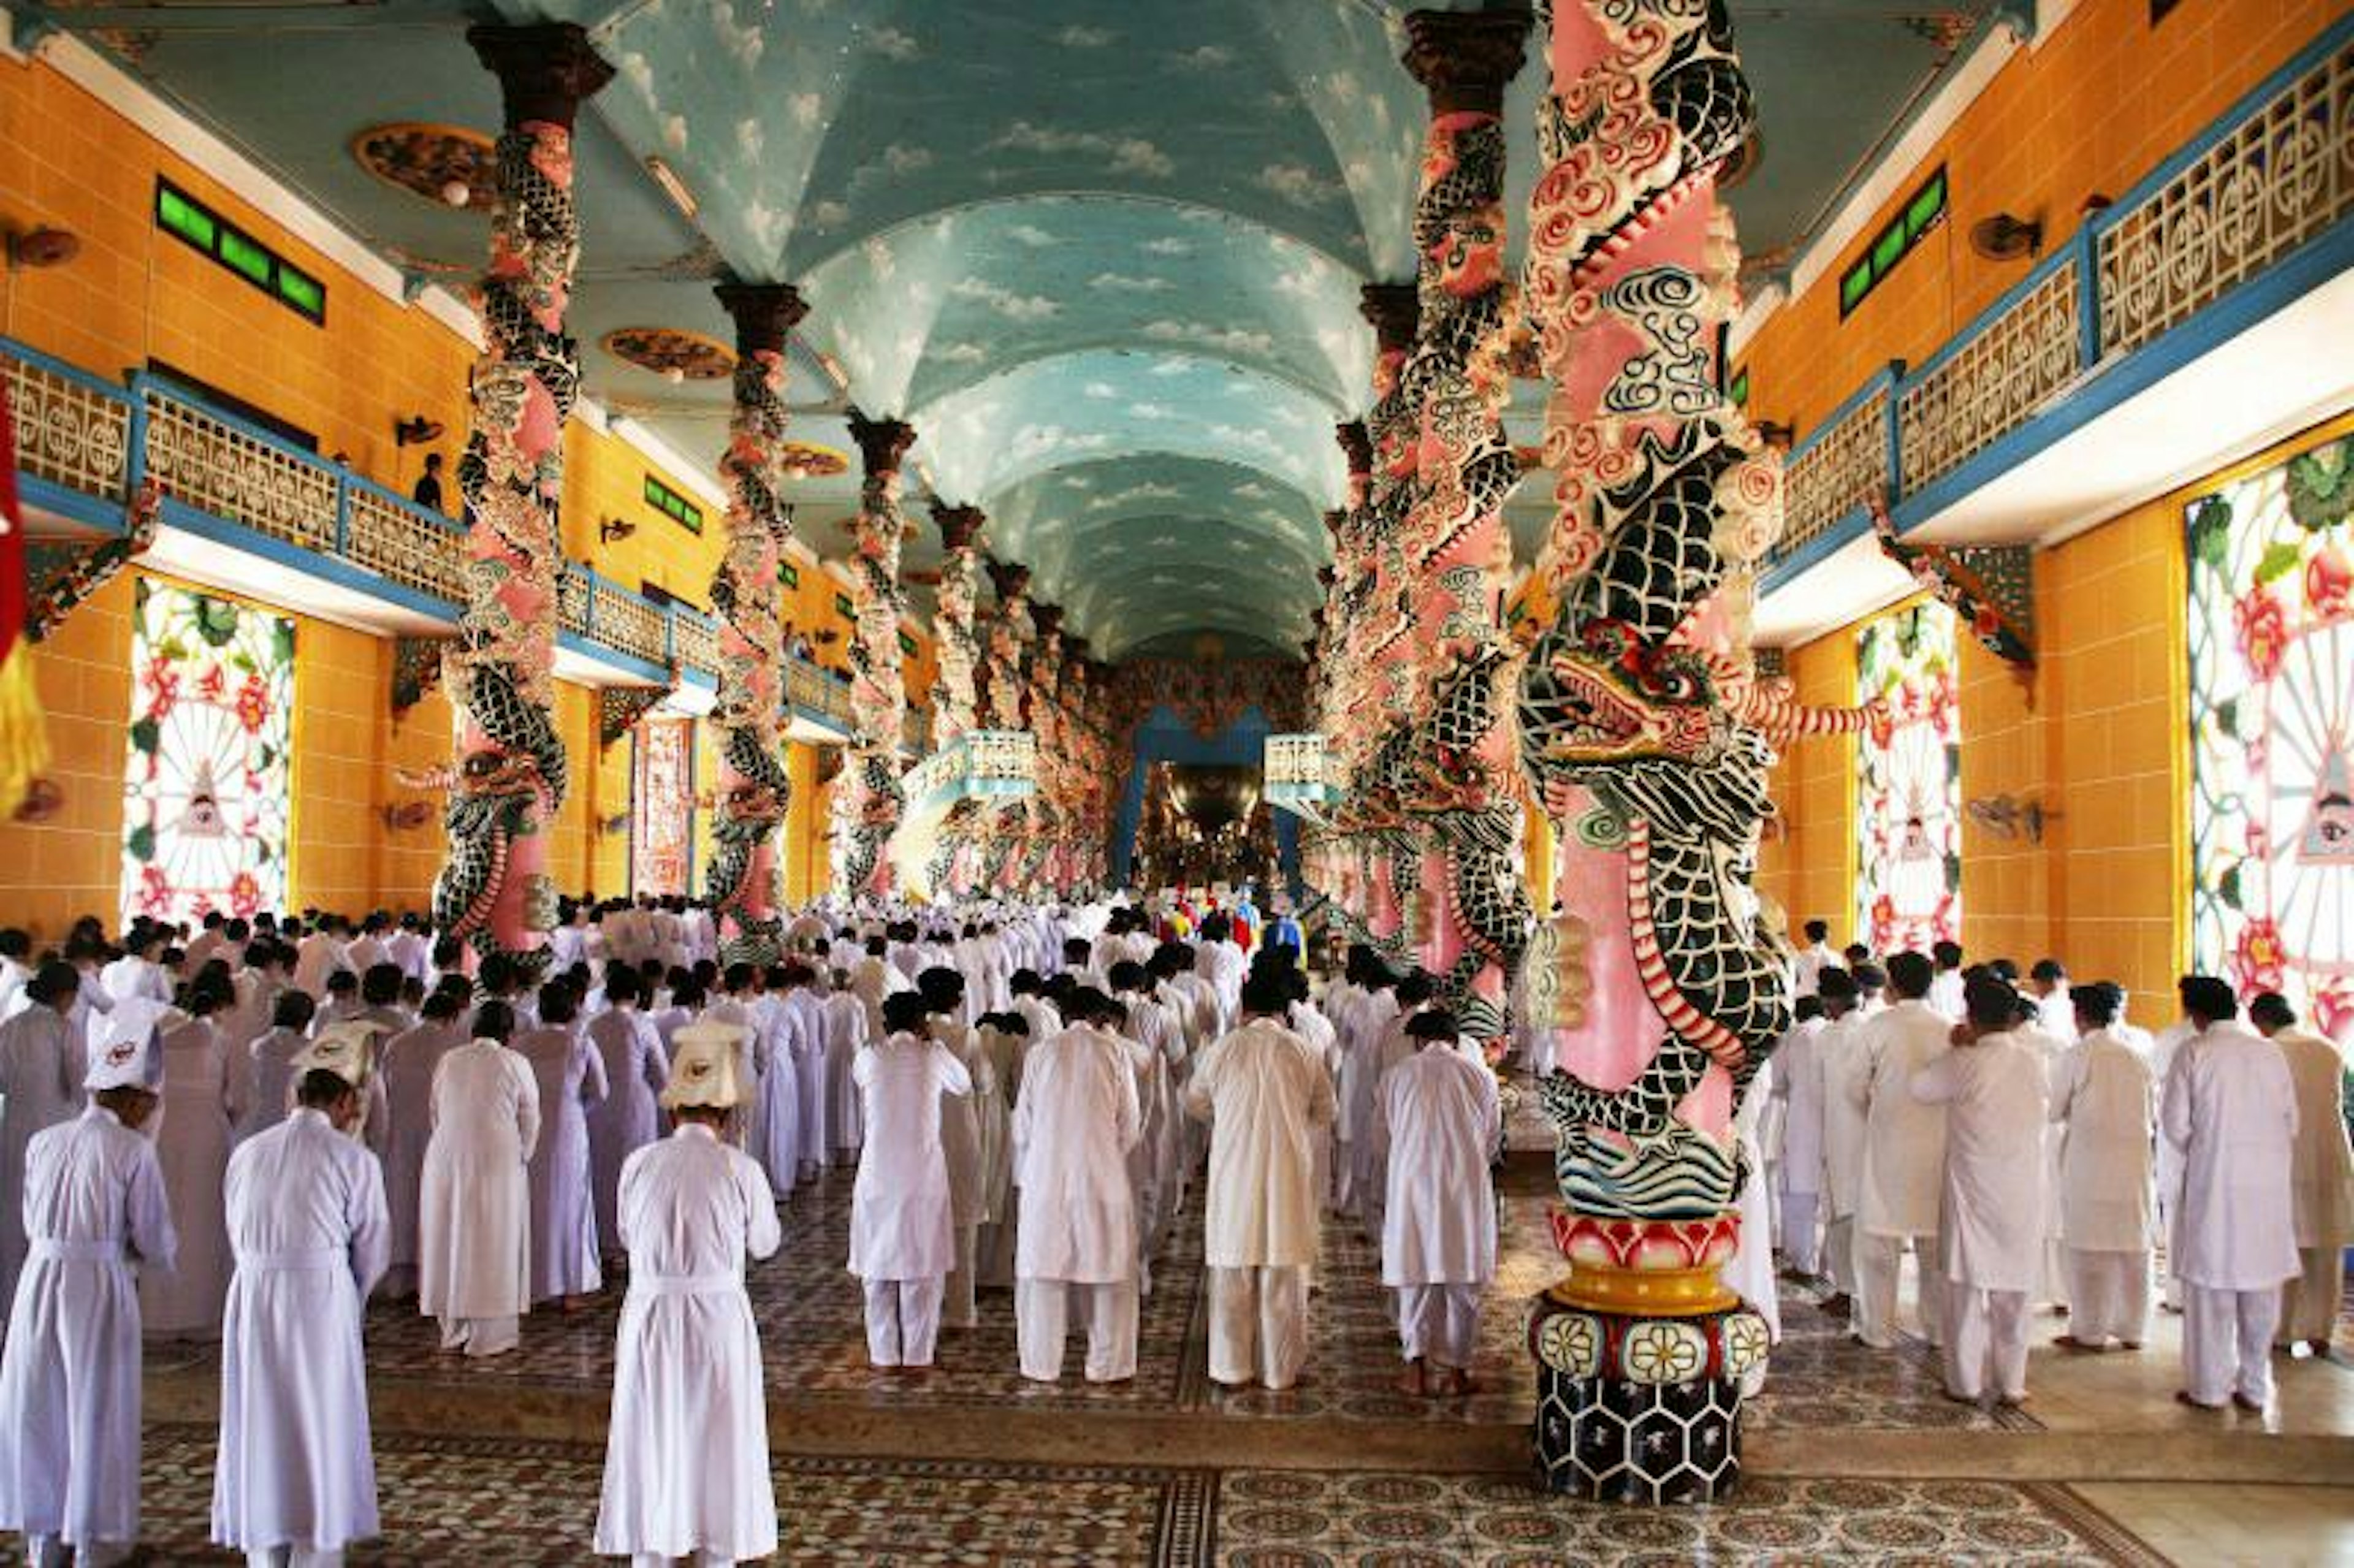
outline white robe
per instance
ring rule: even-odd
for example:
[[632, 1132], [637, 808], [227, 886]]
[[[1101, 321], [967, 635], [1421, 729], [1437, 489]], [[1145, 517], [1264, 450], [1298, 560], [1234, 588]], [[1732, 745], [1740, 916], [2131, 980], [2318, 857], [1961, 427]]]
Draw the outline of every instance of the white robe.
[[1490, 1160], [1500, 1132], [1500, 1097], [1493, 1074], [1442, 1044], [1425, 1048], [1391, 1069], [1381, 1081], [1375, 1104], [1376, 1136], [1386, 1139], [1390, 1151], [1382, 1245], [1382, 1284], [1386, 1287], [1487, 1284], [1496, 1272], [1496, 1215]]
[[1214, 1268], [1312, 1266], [1318, 1259], [1321, 1195], [1314, 1188], [1313, 1139], [1334, 1119], [1333, 1085], [1304, 1041], [1272, 1019], [1259, 1018], [1223, 1037], [1202, 1054], [1183, 1092], [1187, 1112], [1212, 1126], [1205, 1219], [1204, 1266]]
[[388, 1218], [387, 1266], [402, 1273], [396, 1287], [412, 1289], [419, 1255], [419, 1208], [424, 1163], [432, 1131], [432, 1086], [441, 1058], [465, 1041], [455, 1022], [426, 1022], [395, 1036], [385, 1045], [375, 1077], [386, 1097], [388, 1128], [380, 1157]]
[[545, 1026], [518, 1034], [512, 1044], [532, 1068], [541, 1113], [541, 1133], [527, 1162], [531, 1189], [532, 1300], [595, 1293], [602, 1285], [588, 1117], [589, 1108], [608, 1097], [604, 1062], [576, 1022]]
[[2024, 1292], [2035, 1288], [2042, 1266], [2043, 1134], [2046, 1119], [2044, 1074], [2040, 1054], [2009, 1033], [1984, 1036], [1968, 1047], [1950, 1048], [1912, 1075], [1910, 1094], [1925, 1105], [1941, 1107], [1944, 1159], [1941, 1213], [1936, 1224], [1944, 1275], [1954, 1283], [1988, 1291]]
[[606, 1255], [620, 1252], [617, 1208], [620, 1174], [630, 1155], [660, 1137], [659, 1093], [668, 1082], [668, 1057], [655, 1026], [637, 1009], [615, 1007], [599, 1014], [587, 1026], [588, 1041], [602, 1063], [608, 1094], [589, 1107], [587, 1114], [599, 1246]]
[[956, 1266], [956, 1246], [949, 1178], [940, 1131], [940, 1095], [970, 1093], [971, 1081], [963, 1065], [936, 1041], [901, 1033], [859, 1053], [853, 1073], [862, 1093], [862, 1117], [866, 1134], [854, 1191], [848, 1269], [868, 1281], [944, 1278]]
[[1023, 1092], [1013, 1114], [1011, 1128], [1021, 1207], [1015, 1265], [1016, 1277], [1110, 1285], [1133, 1278], [1137, 1270], [1137, 1217], [1128, 1157], [1142, 1139], [1142, 1118], [1127, 1043], [1081, 1024], [1033, 1047], [1025, 1061]]
[[746, 1255], [765, 1260], [779, 1246], [780, 1227], [767, 1177], [757, 1163], [697, 1124], [634, 1152], [621, 1171], [618, 1199], [620, 1236], [632, 1263], [620, 1324], [607, 1457], [594, 1543], [598, 1553], [682, 1557], [699, 1551], [722, 1561], [760, 1559], [778, 1548], [778, 1520], [769, 1457], [763, 1368], [757, 1327], [743, 1282]]
[[492, 1040], [476, 1040], [449, 1051], [437, 1067], [431, 1100], [433, 1131], [423, 1166], [419, 1207], [419, 1308], [424, 1315], [449, 1319], [497, 1319], [520, 1316], [529, 1308], [531, 1206], [527, 1163], [540, 1136], [540, 1107], [532, 1068], [519, 1054]]
[[2156, 1084], [2148, 1060], [2110, 1028], [2089, 1032], [2062, 1057], [2054, 1076], [2049, 1113], [2062, 1129], [2057, 1203], [2062, 1239], [2070, 1248], [2080, 1251], [2134, 1253], [2150, 1250], [2155, 1235], [2154, 1139], [2157, 1112]]
[[283, 1545], [331, 1550], [379, 1533], [361, 1332], [362, 1304], [387, 1265], [388, 1219], [378, 1161], [366, 1148], [337, 1133], [324, 1114], [306, 1107], [269, 1132], [244, 1143], [230, 1160], [226, 1180], [228, 1224], [237, 1263], [223, 1332], [221, 1422], [212, 1511], [213, 1540], [249, 1552]]
[[2195, 1036], [2180, 1047], [2162, 1091], [2162, 1134], [2182, 1155], [2183, 1185], [2169, 1239], [2169, 1260], [2185, 1285], [2211, 1290], [2254, 1291], [2267, 1290], [2302, 1273], [2294, 1238], [2291, 1160], [2298, 1120], [2291, 1074], [2277, 1045], [2229, 1022]]
[[231, 1271], [221, 1188], [243, 1085], [237, 1083], [217, 1032], [207, 1020], [190, 1020], [161, 1035], [164, 1078], [160, 1109], [151, 1125], [166, 1188], [171, 1196], [178, 1241], [175, 1266], [169, 1272], [143, 1272], [140, 1283], [143, 1327], [149, 1336], [211, 1339], [219, 1332]]
[[12, 1301], [26, 1254], [24, 1185], [28, 1146], [38, 1133], [74, 1118], [84, 1105], [82, 1037], [65, 1015], [48, 1006], [30, 1006], [0, 1026], [0, 1306]]
[[1871, 1059], [1861, 1032], [1865, 1020], [1861, 1013], [1851, 1012], [1826, 1023], [1816, 1043], [1823, 1080], [1823, 1196], [1827, 1222], [1853, 1218], [1861, 1202], [1866, 1143], [1866, 1107], [1870, 1098]]
[[[1914, 1076], [1950, 1051], [1950, 1023], [1924, 1002], [1905, 1000], [1863, 1022], [1858, 1037], [1871, 1063], [1869, 1082], [1862, 1084], [1866, 1108], [1864, 1155], [1858, 1211], [1860, 1234], [1886, 1236], [1928, 1236], [1936, 1234], [1945, 1172], [1946, 1114], [1940, 1106], [1918, 1099], [1907, 1090]], [[1848, 1084], [1851, 1096], [1860, 1086], [1852, 1077]], [[2036, 1130], [2040, 1138], [2042, 1119], [2039, 1108]]]
[[825, 1066], [827, 1089], [832, 1101], [829, 1129], [838, 1150], [856, 1151], [864, 1140], [859, 1088], [852, 1075], [853, 1063], [868, 1040], [866, 1008], [854, 994], [845, 990], [828, 995], [822, 1009], [827, 1025]]
[[2349, 1150], [2342, 1102], [2345, 1063], [2335, 1045], [2319, 1036], [2285, 1029], [2272, 1037], [2289, 1068], [2297, 1105], [2297, 1129], [2292, 1160], [2292, 1192], [2296, 1244], [2301, 1250], [2339, 1249], [2354, 1242], [2354, 1150]]
[[176, 1244], [154, 1146], [96, 1105], [34, 1137], [28, 1154], [23, 1210], [32, 1249], [13, 1299], [0, 1376], [0, 1531], [60, 1537], [69, 1543], [132, 1542], [138, 1535], [141, 1447], [142, 1332], [133, 1264], [169, 1268]]

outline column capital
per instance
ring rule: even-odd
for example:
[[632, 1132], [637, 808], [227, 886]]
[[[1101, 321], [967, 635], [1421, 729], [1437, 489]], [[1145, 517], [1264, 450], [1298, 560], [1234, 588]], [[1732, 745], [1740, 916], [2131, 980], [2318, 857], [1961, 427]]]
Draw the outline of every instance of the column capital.
[[[1332, 566], [1327, 565], [1319, 567], [1317, 571], [1317, 578], [1320, 584], [1329, 590], [1337, 581], [1337, 569]], [[1323, 608], [1320, 604], [1314, 611], [1317, 618], [1320, 620], [1323, 615]]]
[[854, 408], [849, 413], [847, 421], [852, 438], [860, 450], [866, 475], [897, 472], [907, 451], [917, 439], [917, 431], [909, 422], [895, 418], [871, 419]]
[[1064, 647], [1066, 654], [1071, 661], [1072, 674], [1078, 679], [1085, 680], [1087, 668], [1087, 654], [1090, 641], [1085, 637], [1073, 634], [1064, 638]]
[[1410, 73], [1426, 89], [1433, 115], [1454, 112], [1500, 114], [1506, 87], [1521, 67], [1532, 16], [1525, 10], [1448, 11], [1418, 10], [1405, 18], [1409, 43], [1401, 58]]
[[984, 564], [1000, 602], [1003, 603], [1025, 595], [1031, 577], [1030, 568], [1022, 564], [1003, 561], [990, 556]]
[[1370, 472], [1373, 454], [1370, 435], [1363, 420], [1352, 419], [1337, 423], [1335, 427], [1337, 443], [1344, 453], [1348, 471], [1353, 476]]
[[532, 122], [553, 123], [569, 132], [579, 104], [600, 90], [614, 75], [614, 68], [598, 54], [584, 28], [574, 23], [547, 23], [521, 26], [482, 24], [468, 27], [466, 37], [482, 65], [500, 79], [505, 126], [510, 129]]
[[738, 357], [784, 350], [788, 334], [805, 316], [810, 306], [793, 285], [779, 283], [752, 283], [732, 281], [715, 285], [715, 296], [734, 322]]
[[1413, 347], [1418, 322], [1419, 302], [1417, 286], [1415, 282], [1396, 283], [1370, 282], [1361, 287], [1360, 314], [1374, 327], [1379, 353], [1406, 353]]
[[1058, 634], [1066, 612], [1062, 607], [1043, 601], [1034, 601], [1031, 607], [1031, 618], [1038, 634], [1042, 639]]
[[978, 544], [986, 517], [981, 508], [972, 505], [949, 506], [935, 503], [931, 513], [941, 535], [944, 548], [950, 553], [970, 549]]

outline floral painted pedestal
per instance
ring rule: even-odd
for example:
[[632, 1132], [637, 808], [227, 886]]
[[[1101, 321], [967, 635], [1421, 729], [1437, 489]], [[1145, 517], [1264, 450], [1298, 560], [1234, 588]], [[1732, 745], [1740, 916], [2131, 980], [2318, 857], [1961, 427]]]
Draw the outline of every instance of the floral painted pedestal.
[[1738, 1216], [1684, 1222], [1601, 1219], [1554, 1212], [1554, 1235], [1575, 1272], [1535, 1301], [1530, 1319], [1530, 1344], [1539, 1368], [1534, 1441], [1540, 1480], [1548, 1489], [1599, 1500], [1655, 1504], [1707, 1502], [1731, 1496], [1740, 1475], [1740, 1407], [1745, 1376], [1763, 1363], [1770, 1344], [1766, 1322], [1720, 1283], [1717, 1272], [1738, 1241]]

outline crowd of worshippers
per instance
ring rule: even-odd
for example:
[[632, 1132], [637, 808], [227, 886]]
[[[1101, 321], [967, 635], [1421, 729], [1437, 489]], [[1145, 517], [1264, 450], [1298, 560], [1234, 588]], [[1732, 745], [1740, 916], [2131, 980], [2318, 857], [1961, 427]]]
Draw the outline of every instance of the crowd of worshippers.
[[2344, 1249], [2354, 1243], [2354, 1151], [2349, 1151], [2347, 1058], [2274, 991], [2243, 998], [2216, 976], [2182, 976], [2172, 1019], [2156, 1036], [2129, 1022], [2127, 993], [2113, 981], [2073, 982], [2057, 959], [2037, 960], [2023, 978], [2009, 959], [1968, 965], [1954, 942], [1879, 959], [1859, 945], [1833, 953], [1824, 922], [1810, 921], [1791, 972], [1797, 1020], [1767, 1065], [1756, 1150], [1766, 1170], [1750, 1213], [1773, 1228], [1785, 1277], [1826, 1289], [1820, 1310], [1847, 1319], [1850, 1338], [1875, 1350], [1897, 1345], [1902, 1262], [1914, 1257], [1922, 1332], [1941, 1352], [1947, 1397], [1966, 1403], [2024, 1403], [2031, 1319], [2039, 1308], [2066, 1321], [2053, 1342], [2067, 1352], [2139, 1351], [2149, 1337], [2154, 1299], [2182, 1317], [2182, 1404], [2262, 1412], [2272, 1398], [2274, 1356], [2327, 1356], [2342, 1298]]
[[[378, 1531], [362, 1328], [371, 1297], [433, 1319], [444, 1351], [467, 1359], [526, 1351], [528, 1313], [573, 1310], [624, 1280], [598, 1552], [647, 1563], [755, 1559], [776, 1549], [762, 1362], [745, 1269], [782, 1246], [781, 1212], [831, 1169], [851, 1174], [848, 1269], [862, 1282], [866, 1350], [878, 1376], [915, 1377], [1007, 1296], [1024, 1379], [1058, 1380], [1075, 1326], [1091, 1383], [1135, 1376], [1140, 1311], [1179, 1214], [1199, 1185], [1214, 1381], [1288, 1389], [1309, 1361], [1308, 1307], [1328, 1215], [1344, 1215], [1379, 1246], [1409, 1392], [1467, 1395], [1483, 1287], [1494, 1276], [1500, 1119], [1497, 1076], [1418, 973], [1394, 975], [1363, 948], [1315, 1001], [1295, 921], [1179, 901], [928, 910], [823, 904], [793, 916], [779, 964], [723, 963], [709, 912], [680, 900], [566, 905], [540, 969], [472, 952], [416, 916], [205, 918], [196, 930], [141, 919], [111, 942], [94, 920], [37, 953], [23, 931], [0, 931], [0, 1281], [9, 1309], [0, 1371], [0, 1529], [23, 1533], [33, 1563], [115, 1561], [138, 1537], [142, 1342], [218, 1340], [222, 1397], [211, 1534], [257, 1563], [330, 1563]], [[842, 1267], [832, 1255], [788, 1259], [799, 1270]]]

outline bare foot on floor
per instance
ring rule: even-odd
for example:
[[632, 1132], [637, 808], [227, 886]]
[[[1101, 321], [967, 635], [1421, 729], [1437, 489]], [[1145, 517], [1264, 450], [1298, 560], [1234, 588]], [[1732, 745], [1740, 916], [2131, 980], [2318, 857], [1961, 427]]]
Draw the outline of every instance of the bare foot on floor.
[[1416, 1398], [1428, 1397], [1429, 1392], [1424, 1365], [1419, 1361], [1409, 1364], [1394, 1384], [1399, 1392]]

